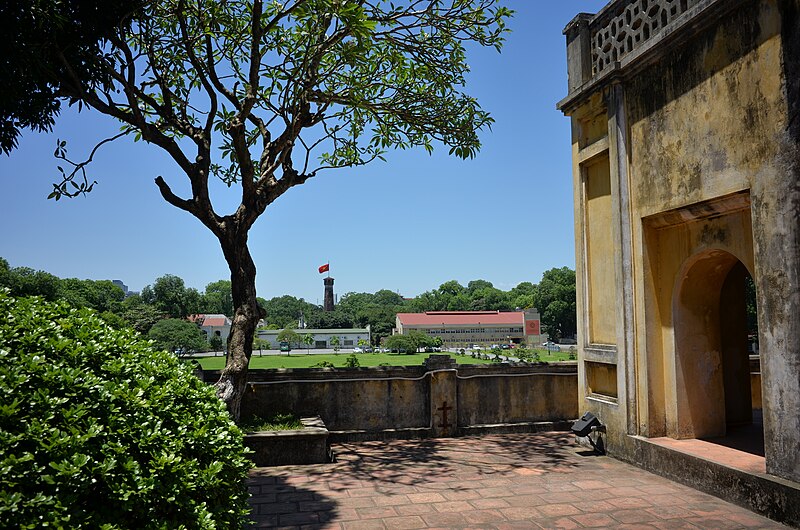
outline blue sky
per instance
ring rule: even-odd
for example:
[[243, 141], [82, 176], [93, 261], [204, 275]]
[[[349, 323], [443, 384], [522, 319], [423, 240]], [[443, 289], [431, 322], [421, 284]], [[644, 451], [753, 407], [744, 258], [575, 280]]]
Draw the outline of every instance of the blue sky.
[[[598, 12], [606, 2], [601, 0], [508, 0], [505, 4], [517, 11], [502, 54], [482, 49], [468, 57], [472, 70], [467, 89], [496, 120], [492, 130], [482, 134], [483, 149], [475, 159], [466, 161], [447, 156], [447, 149], [437, 145], [432, 157], [423, 150], [389, 152], [386, 162], [377, 161], [365, 167], [327, 172], [288, 192], [269, 207], [250, 232], [250, 248], [258, 269], [257, 289], [264, 298], [288, 294], [316, 303], [322, 302], [323, 285], [317, 266], [330, 261], [337, 294], [390, 289], [410, 298], [454, 278], [464, 284], [473, 279], [486, 279], [505, 291], [523, 281], [538, 282], [543, 272], [554, 267], [575, 267], [569, 121], [554, 108], [567, 91], [564, 26], [577, 12]], [[61, 277], [122, 280], [135, 291], [167, 273], [181, 276], [188, 285], [201, 290], [210, 282], [230, 277], [216, 239], [195, 218], [165, 203], [152, 180], [161, 174], [178, 194], [189, 187], [174, 163], [154, 147], [122, 140], [100, 150], [89, 172], [99, 183], [88, 197], [62, 201], [45, 200], [57, 175], [53, 152], [57, 138], [68, 140], [69, 154], [78, 159], [90, 151], [95, 142], [118, 130], [118, 123], [96, 113], [64, 110], [52, 134], [25, 132], [18, 149], [9, 156], [0, 155], [0, 224], [0, 255], [13, 265], [45, 270]], [[220, 182], [211, 190], [221, 214], [237, 198]]]

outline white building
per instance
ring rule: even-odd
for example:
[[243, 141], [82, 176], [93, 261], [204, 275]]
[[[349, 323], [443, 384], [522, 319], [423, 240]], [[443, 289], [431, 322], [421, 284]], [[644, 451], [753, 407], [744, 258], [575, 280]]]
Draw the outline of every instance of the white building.
[[[360, 339], [366, 342], [366, 344], [370, 344], [371, 336], [369, 327], [365, 328], [331, 329], [314, 329], [310, 328], [294, 330], [301, 338], [308, 334], [312, 336], [313, 340], [311, 347], [317, 349], [332, 348], [331, 340], [334, 336], [339, 337], [339, 347], [343, 349], [350, 349], [358, 345]], [[272, 330], [260, 329], [257, 333], [258, 338], [269, 342], [271, 348], [277, 349], [279, 344], [277, 337], [282, 330]], [[305, 348], [305, 344], [302, 343], [298, 344], [293, 344], [292, 347], [300, 349]]]

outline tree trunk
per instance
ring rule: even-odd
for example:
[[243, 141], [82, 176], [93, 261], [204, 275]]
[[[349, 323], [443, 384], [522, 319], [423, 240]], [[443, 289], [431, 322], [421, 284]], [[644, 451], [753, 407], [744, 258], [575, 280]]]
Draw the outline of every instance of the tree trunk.
[[228, 358], [219, 380], [215, 385], [218, 396], [226, 405], [234, 421], [238, 423], [240, 419], [241, 401], [246, 389], [249, 363], [252, 352], [253, 341], [258, 323], [265, 316], [265, 312], [257, 303], [255, 283], [256, 268], [247, 246], [247, 234], [242, 237], [231, 235], [220, 239], [222, 250], [231, 272], [231, 283], [234, 314], [228, 342]]

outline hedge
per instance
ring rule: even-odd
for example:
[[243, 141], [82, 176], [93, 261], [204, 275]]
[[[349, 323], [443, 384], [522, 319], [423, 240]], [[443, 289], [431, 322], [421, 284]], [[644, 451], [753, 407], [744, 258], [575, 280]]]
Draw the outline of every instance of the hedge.
[[14, 298], [0, 289], [0, 340], [0, 521], [8, 528], [242, 528], [249, 512], [246, 479], [250, 463], [245, 454], [241, 434], [210, 386], [205, 385], [171, 354], [155, 350], [133, 331], [112, 329], [94, 312], [36, 298]]

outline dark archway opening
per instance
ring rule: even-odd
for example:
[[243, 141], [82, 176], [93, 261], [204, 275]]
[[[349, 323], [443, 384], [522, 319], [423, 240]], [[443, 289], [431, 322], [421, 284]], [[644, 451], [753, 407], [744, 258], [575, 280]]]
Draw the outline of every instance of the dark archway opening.
[[745, 266], [739, 261], [731, 267], [722, 284], [719, 303], [720, 356], [724, 389], [726, 434], [721, 437], [708, 438], [707, 441], [749, 453], [764, 456], [763, 424], [761, 411], [760, 372], [757, 351], [757, 310], [753, 280]]

